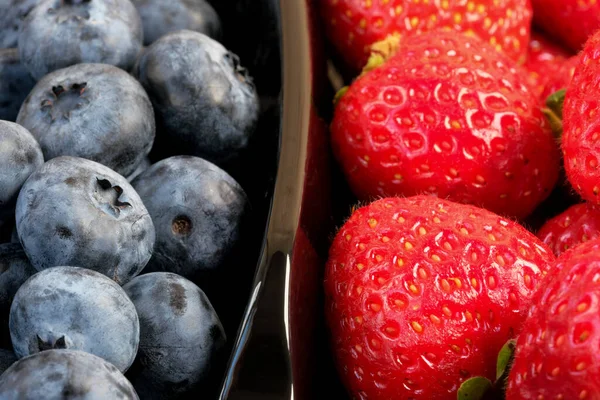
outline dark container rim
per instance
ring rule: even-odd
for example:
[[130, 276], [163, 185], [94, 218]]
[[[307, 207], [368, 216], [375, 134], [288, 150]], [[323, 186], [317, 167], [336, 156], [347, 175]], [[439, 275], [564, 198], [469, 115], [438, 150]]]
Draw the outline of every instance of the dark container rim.
[[[306, 1], [279, 0], [281, 38], [280, 39], [282, 66], [282, 88], [280, 138], [278, 153], [278, 165], [274, 191], [267, 219], [267, 228], [263, 241], [260, 258], [253, 281], [250, 296], [233, 347], [218, 399], [293, 399], [292, 361], [290, 351], [289, 297], [292, 250], [299, 226], [304, 187], [311, 108], [313, 93], [309, 9]], [[276, 368], [267, 368], [269, 376], [264, 378], [276, 381], [278, 389], [268, 394], [259, 394], [245, 384], [241, 384], [240, 374], [250, 365], [252, 369], [260, 365], [260, 360], [245, 358], [249, 346], [255, 346], [260, 337], [269, 337], [269, 347], [275, 347], [281, 361]], [[268, 302], [273, 302], [280, 307], [270, 307], [269, 324], [256, 324], [256, 315]]]

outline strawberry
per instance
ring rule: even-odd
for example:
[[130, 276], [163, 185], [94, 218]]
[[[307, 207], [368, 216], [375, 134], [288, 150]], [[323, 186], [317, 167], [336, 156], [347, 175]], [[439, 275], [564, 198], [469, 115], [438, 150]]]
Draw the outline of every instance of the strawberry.
[[531, 0], [531, 4], [533, 8], [533, 18], [534, 24], [575, 52], [579, 52], [588, 38], [600, 28], [600, 3], [595, 0]]
[[567, 89], [562, 110], [563, 125], [562, 146], [566, 175], [571, 184], [584, 199], [592, 203], [600, 204], [600, 119], [598, 95], [600, 91], [600, 30], [587, 42], [576, 67], [574, 75]]
[[454, 398], [462, 382], [473, 376], [496, 377], [496, 356], [506, 341], [519, 332], [534, 290], [555, 258], [551, 251], [533, 235], [517, 224], [483, 209], [451, 202], [431, 196], [415, 196], [408, 198], [384, 198], [356, 210], [336, 235], [331, 247], [325, 275], [326, 313], [335, 358], [339, 372], [347, 388], [356, 399], [425, 399], [429, 400]]
[[383, 196], [430, 193], [458, 202], [475, 204], [504, 215], [525, 217], [548, 195], [557, 181], [559, 166], [559, 151], [540, 108], [539, 98], [525, 83], [526, 77], [516, 64], [479, 39], [447, 32], [436, 31], [404, 39], [397, 52], [382, 65], [361, 75], [338, 100], [331, 127], [332, 147], [350, 185], [357, 197], [362, 200]]
[[405, 36], [409, 34], [420, 33], [439, 28], [464, 32], [480, 37], [515, 60], [525, 60], [532, 16], [530, 0], [458, 1], [454, 0], [428, 1], [398, 0], [320, 0], [320, 4], [325, 26], [329, 39], [348, 65], [358, 71], [364, 66], [368, 58], [371, 45], [391, 35]]
[[565, 60], [552, 70], [547, 71], [547, 76], [544, 82], [544, 87], [541, 95], [541, 99], [545, 100], [554, 93], [562, 89], [566, 89], [569, 85], [575, 72], [575, 69], [579, 62], [579, 56], [575, 55]]
[[597, 349], [600, 338], [600, 241], [596, 240], [585, 243], [562, 254], [552, 268], [556, 275], [547, 280], [534, 299], [534, 304], [529, 312], [517, 341], [514, 361], [508, 379], [506, 398], [513, 400], [564, 399], [598, 399], [600, 395], [600, 354]]
[[540, 229], [537, 235], [546, 245], [550, 247], [557, 256], [569, 249], [580, 244], [600, 237], [600, 207], [587, 203], [573, 205], [561, 214], [546, 222]]
[[530, 76], [532, 84], [539, 94], [542, 94], [546, 86], [547, 81], [556, 74], [558, 69], [562, 66], [571, 55], [570, 52], [552, 42], [536, 31], [532, 31], [531, 38], [529, 43], [526, 63], [524, 65]]

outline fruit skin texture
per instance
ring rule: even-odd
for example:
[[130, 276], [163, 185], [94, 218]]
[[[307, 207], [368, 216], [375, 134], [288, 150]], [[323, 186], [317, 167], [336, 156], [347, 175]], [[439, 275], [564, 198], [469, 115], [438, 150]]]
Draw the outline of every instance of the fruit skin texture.
[[154, 113], [151, 102], [143, 88], [131, 75], [116, 67], [105, 64], [77, 64], [51, 73], [43, 77], [32, 90], [22, 105], [17, 118], [17, 122], [28, 129], [40, 143], [46, 160], [61, 156], [70, 156], [86, 158], [100, 163], [125, 176], [131, 174], [149, 153], [154, 142], [156, 129]]
[[73, 267], [54, 267], [35, 274], [20, 287], [15, 296], [11, 306], [9, 323], [12, 342], [15, 354], [20, 358], [52, 348], [59, 348], [85, 351], [103, 358], [124, 372], [131, 366], [137, 353], [140, 337], [140, 322], [134, 305], [121, 287], [112, 280], [100, 273], [83, 268]]
[[579, 63], [580, 59], [580, 55], [575, 55], [562, 62], [557, 68], [552, 71], [549, 71], [541, 97], [542, 101], [545, 102], [549, 96], [561, 89], [566, 89], [569, 85], [573, 77], [576, 67]]
[[548, 247], [552, 249], [555, 255], [558, 256], [567, 250], [587, 241], [600, 237], [600, 207], [587, 203], [575, 204], [559, 215], [546, 222], [538, 231], [537, 235]]
[[64, 156], [50, 160], [32, 174], [23, 187], [17, 200], [16, 211], [17, 233], [27, 255], [34, 267], [39, 271], [56, 266], [67, 265], [81, 266], [104, 274], [122, 285], [141, 272], [150, 258], [155, 240], [155, 229], [147, 210], [138, 195], [126, 179], [103, 165], [81, 158]]
[[18, 38], [22, 23], [26, 16], [41, 0], [0, 0], [0, 49], [16, 48], [18, 45]]
[[81, 63], [101, 63], [114, 65], [125, 70], [130, 70], [142, 48], [143, 36], [142, 22], [134, 5], [128, 0], [95, 0], [91, 1], [73, 0], [42, 0], [27, 16], [22, 25], [18, 45], [21, 61], [36, 80], [55, 70]]
[[111, 364], [96, 356], [81, 351], [69, 350], [49, 350], [21, 359], [10, 367], [0, 378], [0, 397], [4, 400], [34, 400], [38, 399], [53, 400], [101, 400], [105, 399], [124, 400], [140, 400], [130, 382]]
[[563, 109], [563, 123], [562, 148], [566, 175], [570, 183], [583, 199], [595, 204], [600, 204], [600, 147], [597, 142], [600, 137], [600, 115], [598, 111], [598, 99], [597, 95], [600, 88], [600, 69], [597, 62], [600, 58], [600, 32], [597, 32], [586, 44], [584, 49], [580, 55], [580, 60], [575, 69], [574, 75], [566, 93]]
[[151, 216], [156, 232], [156, 241], [151, 259], [143, 272], [166, 271], [176, 273], [200, 283], [223, 267], [223, 261], [239, 241], [244, 217], [248, 214], [249, 206], [248, 198], [240, 185], [226, 172], [212, 163], [197, 157], [187, 156], [175, 156], [160, 161], [152, 166], [133, 181], [132, 185], [139, 195]]
[[211, 384], [205, 380], [215, 363], [226, 340], [222, 325], [210, 302], [202, 290], [190, 281], [176, 274], [165, 272], [157, 272], [139, 276], [123, 287], [134, 304], [139, 315], [141, 324], [140, 339], [140, 348], [138, 357], [128, 376], [139, 394], [145, 399], [170, 399], [177, 398], [199, 385]]
[[408, 198], [384, 198], [355, 211], [336, 236], [331, 247], [325, 275], [326, 311], [337, 366], [348, 390], [358, 399], [454, 399], [461, 382], [473, 376], [484, 376], [494, 380], [497, 354], [506, 341], [518, 333], [534, 291], [555, 257], [538, 239], [519, 225], [485, 210], [428, 196], [417, 196]]
[[441, 1], [418, 2], [409, 0], [391, 0], [386, 2], [371, 0], [324, 0], [319, 2], [327, 35], [339, 54], [351, 68], [359, 70], [364, 66], [368, 58], [370, 45], [396, 33], [405, 36], [445, 28], [454, 32], [458, 31], [476, 35], [493, 45], [496, 49], [504, 52], [515, 61], [525, 61], [530, 34], [530, 23], [533, 16], [529, 0], [501, 0], [495, 5], [488, 1], [479, 4], [453, 1], [447, 2], [451, 5], [445, 9]]
[[164, 152], [169, 155], [192, 155], [201, 157], [220, 165], [235, 158], [247, 145], [257, 123], [259, 107], [257, 94], [251, 78], [240, 64], [238, 58], [218, 42], [203, 34], [187, 30], [182, 30], [165, 35], [144, 50], [136, 64], [134, 74], [146, 90], [154, 106], [159, 124], [159, 133], [156, 146], [165, 148]]
[[7, 49], [0, 49], [0, 120], [4, 120], [14, 122], [16, 119], [21, 105], [36, 83], [29, 73], [20, 62], [20, 60], [17, 49], [11, 48]]
[[0, 376], [5, 371], [13, 364], [18, 360], [13, 351], [2, 348], [0, 348]]
[[533, 8], [533, 20], [534, 24], [575, 52], [579, 52], [588, 38], [596, 32], [600, 27], [600, 3], [593, 1], [567, 0], [531, 0], [531, 4]]
[[555, 75], [560, 68], [572, 55], [568, 50], [564, 49], [547, 38], [543, 35], [536, 31], [532, 31], [531, 38], [528, 48], [527, 56], [527, 60], [524, 66], [528, 72], [532, 82], [532, 86], [541, 94], [544, 90], [549, 79]]
[[362, 200], [384, 196], [430, 193], [458, 202], [475, 204], [504, 215], [526, 217], [548, 195], [558, 179], [559, 151], [539, 106], [538, 95], [525, 84], [526, 76], [512, 61], [478, 39], [444, 32], [433, 32], [405, 39], [397, 52], [384, 64], [357, 79], [337, 104], [331, 128], [333, 150], [354, 193]]
[[14, 223], [14, 217], [15, 205], [20, 189], [31, 174], [44, 163], [43, 155], [39, 144], [28, 130], [15, 123], [0, 120], [0, 227]]
[[553, 267], [557, 274], [547, 281], [537, 294], [517, 342], [515, 358], [508, 380], [506, 398], [536, 400], [540, 398], [587, 399], [597, 399], [600, 392], [600, 358], [597, 350], [600, 328], [599, 308], [600, 286], [600, 241], [594, 240], [567, 251], [560, 256]]
[[15, 295], [18, 290], [26, 280], [38, 272], [30, 263], [20, 244], [10, 243], [0, 244], [0, 324], [1, 328], [0, 333], [0, 346], [4, 347], [7, 345], [12, 348], [10, 341], [10, 334], [8, 324], [9, 320], [10, 308]]
[[167, 2], [160, 0], [132, 0], [138, 11], [142, 20], [144, 31], [144, 45], [148, 46], [165, 34], [183, 29], [187, 29], [203, 33], [218, 40], [221, 35], [221, 23], [219, 17], [210, 4], [203, 0], [176, 0]]

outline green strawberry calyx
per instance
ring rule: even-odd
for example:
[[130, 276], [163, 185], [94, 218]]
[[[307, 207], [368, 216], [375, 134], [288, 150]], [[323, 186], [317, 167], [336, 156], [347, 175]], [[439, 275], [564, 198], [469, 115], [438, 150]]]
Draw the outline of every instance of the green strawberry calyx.
[[563, 131], [563, 106], [565, 98], [566, 89], [562, 89], [554, 93], [549, 96], [546, 101], [546, 107], [542, 109], [542, 110], [549, 122], [553, 132], [556, 138], [559, 139], [561, 138]]
[[345, 94], [349, 89], [349, 86], [345, 86], [341, 88], [335, 93], [334, 100], [333, 99], [334, 106], [337, 105], [337, 104], [339, 101]]
[[[388, 35], [385, 39], [373, 43], [370, 47], [371, 52], [367, 62], [359, 75], [356, 79], [381, 66], [391, 57], [397, 52], [400, 46], [400, 41], [401, 37], [399, 33], [393, 33]], [[345, 86], [337, 92], [334, 98], [334, 104], [335, 106], [348, 90], [348, 86]]]
[[505, 385], [514, 357], [514, 353], [516, 346], [516, 341], [513, 339], [507, 341], [498, 354], [496, 370], [496, 380], [493, 384], [489, 378], [479, 376], [471, 378], [463, 382], [457, 393], [457, 400], [481, 400], [485, 398], [504, 399], [504, 393]]
[[489, 379], [482, 377], [474, 377], [465, 381], [461, 386], [458, 391], [457, 400], [479, 400], [483, 399], [486, 394], [493, 388], [493, 384]]

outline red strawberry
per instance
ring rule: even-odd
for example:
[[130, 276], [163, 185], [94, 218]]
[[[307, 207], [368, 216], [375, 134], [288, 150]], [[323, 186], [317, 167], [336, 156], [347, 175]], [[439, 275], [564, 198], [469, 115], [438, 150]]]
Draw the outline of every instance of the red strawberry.
[[547, 39], [536, 31], [533, 31], [531, 37], [528, 48], [527, 59], [525, 66], [530, 76], [533, 85], [540, 95], [544, 90], [548, 79], [556, 74], [562, 65], [571, 55], [571, 53]]
[[561, 399], [566, 400], [586, 399], [590, 400], [600, 398], [600, 354], [598, 350], [600, 339], [600, 242], [596, 240], [588, 242], [561, 255], [552, 270], [557, 271], [557, 275], [545, 281], [546, 285], [536, 295], [531, 309], [518, 339], [514, 360], [508, 381], [506, 398], [513, 400]]
[[544, 88], [542, 92], [541, 97], [544, 101], [551, 95], [559, 90], [567, 88], [571, 81], [580, 58], [576, 55], [569, 58], [561, 63], [557, 68], [552, 71], [549, 71], [546, 79]]
[[576, 67], [573, 79], [567, 89], [562, 112], [564, 132], [562, 138], [562, 146], [566, 175], [571, 184], [584, 199], [600, 205], [600, 119], [598, 94], [600, 90], [600, 31], [587, 42]]
[[537, 236], [554, 251], [555, 255], [559, 255], [568, 249], [590, 240], [600, 237], [600, 207], [587, 203], [583, 203], [572, 206], [561, 214], [548, 221], [538, 232]]
[[531, 8], [529, 0], [460, 1], [451, 0], [423, 1], [401, 0], [319, 0], [328, 36], [339, 53], [351, 67], [359, 71], [368, 59], [371, 44], [385, 39], [389, 35], [397, 34], [402, 35], [425, 32], [438, 28], [443, 28], [475, 34], [492, 44], [496, 48], [503, 51], [516, 61], [524, 61], [530, 34]]
[[496, 355], [506, 341], [518, 333], [534, 290], [555, 257], [536, 237], [517, 224], [485, 210], [428, 196], [417, 196], [409, 198], [385, 198], [355, 211], [336, 236], [331, 247], [325, 276], [326, 311], [335, 359], [343, 381], [355, 399], [384, 400], [399, 399], [454, 399], [461, 383], [472, 376], [496, 377]]
[[524, 83], [526, 78], [523, 72], [509, 59], [478, 39], [439, 31], [406, 38], [397, 53], [381, 66], [370, 71], [355, 80], [337, 104], [331, 128], [333, 150], [355, 194], [363, 200], [381, 196], [431, 193], [454, 201], [479, 205], [498, 213], [519, 217], [527, 216], [550, 192], [558, 178], [559, 151], [540, 108], [539, 97]]
[[580, 51], [586, 40], [600, 28], [600, 3], [595, 0], [530, 0], [534, 11], [533, 16], [534, 24], [575, 52]]

